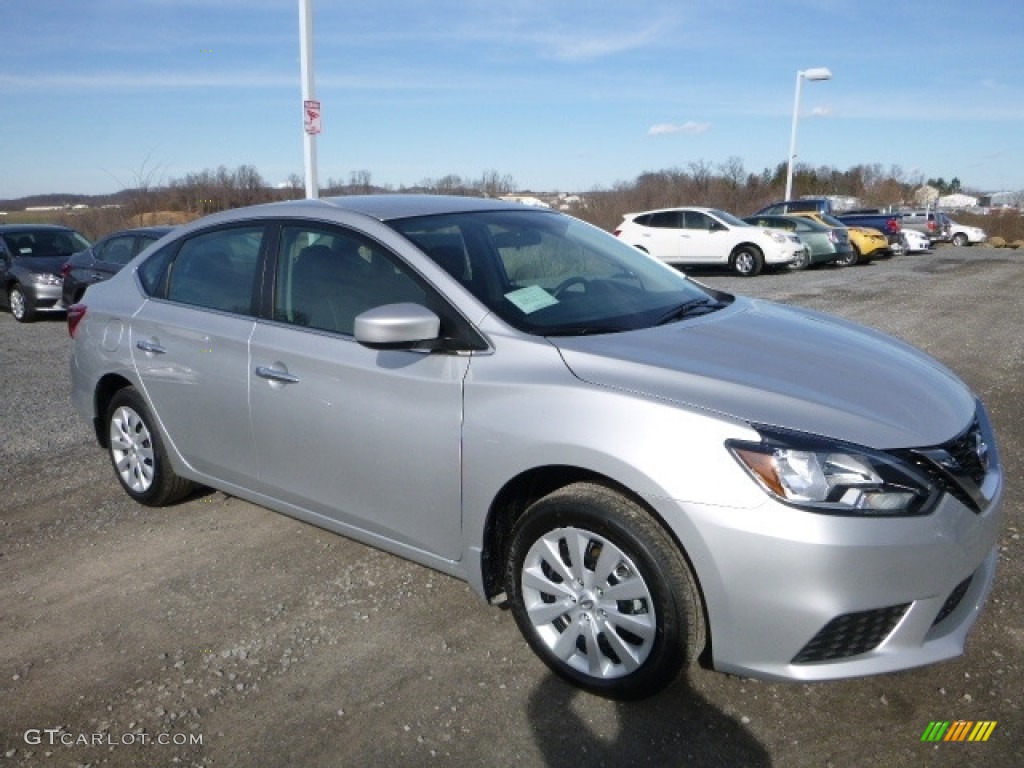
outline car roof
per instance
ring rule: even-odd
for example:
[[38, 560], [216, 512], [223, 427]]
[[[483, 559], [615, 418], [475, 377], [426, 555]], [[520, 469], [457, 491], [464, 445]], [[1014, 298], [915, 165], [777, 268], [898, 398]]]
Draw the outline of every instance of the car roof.
[[4, 224], [0, 226], [0, 234], [20, 232], [43, 231], [77, 231], [70, 227], [61, 225], [39, 224]]
[[345, 211], [359, 214], [381, 221], [388, 221], [419, 216], [480, 211], [515, 210], [551, 211], [547, 209], [497, 199], [440, 195], [395, 193], [390, 194], [344, 196], [276, 202], [235, 209], [198, 220], [194, 224], [206, 221], [243, 219], [251, 216], [264, 217], [280, 216], [297, 217], [308, 216], [316, 218], [335, 211]]
[[646, 210], [624, 214], [627, 217], [631, 217], [655, 213], [677, 211], [694, 211], [706, 213], [721, 210], [716, 208], [695, 206], [675, 206], [663, 208]]
[[173, 225], [156, 225], [152, 226], [133, 227], [115, 231], [108, 234], [104, 237], [109, 237], [136, 234], [166, 234], [177, 228]]

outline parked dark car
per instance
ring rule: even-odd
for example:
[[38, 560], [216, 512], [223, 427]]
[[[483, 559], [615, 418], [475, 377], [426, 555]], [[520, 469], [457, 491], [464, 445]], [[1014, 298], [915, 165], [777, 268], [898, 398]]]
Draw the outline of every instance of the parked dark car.
[[809, 212], [831, 214], [835, 212], [832, 201], [827, 198], [806, 198], [793, 200], [777, 201], [756, 211], [754, 215], [785, 215], [795, 213], [804, 213]]
[[7, 307], [18, 322], [32, 322], [38, 312], [64, 311], [61, 301], [62, 267], [71, 255], [90, 246], [90, 241], [80, 233], [68, 227], [49, 225], [1, 225], [0, 231], [0, 303]]
[[88, 248], [72, 255], [65, 265], [62, 272], [63, 280], [62, 299], [65, 306], [78, 302], [89, 285], [109, 279], [142, 250], [172, 231], [174, 227], [164, 226], [162, 227], [146, 227], [123, 230], [109, 235]]

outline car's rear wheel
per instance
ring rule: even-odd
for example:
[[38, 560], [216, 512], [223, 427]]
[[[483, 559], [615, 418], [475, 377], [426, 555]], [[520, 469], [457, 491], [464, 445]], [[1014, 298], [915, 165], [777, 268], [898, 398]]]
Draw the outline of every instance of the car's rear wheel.
[[8, 304], [12, 314], [17, 321], [24, 323], [32, 322], [35, 318], [36, 313], [34, 303], [32, 299], [19, 284], [16, 283], [10, 287], [8, 294]]
[[696, 584], [680, 551], [656, 521], [642, 507], [613, 490], [591, 483], [578, 483], [558, 490], [534, 503], [514, 525], [506, 566], [506, 588], [517, 625], [534, 652], [557, 674], [590, 692], [615, 698], [634, 699], [650, 695], [671, 684], [684, 664], [694, 661], [704, 646], [705, 629]]
[[764, 258], [762, 252], [754, 246], [741, 246], [734, 251], [730, 260], [730, 264], [733, 270], [738, 274], [745, 277], [754, 276], [758, 275], [762, 271], [764, 264]]
[[857, 264], [861, 259], [861, 255], [856, 246], [851, 245], [851, 251], [839, 257], [834, 263], [839, 266], [845, 267]]
[[193, 483], [176, 475], [169, 462], [160, 436], [144, 400], [134, 387], [126, 387], [115, 394], [108, 409], [107, 428], [109, 454], [117, 477], [125, 491], [139, 503], [149, 506], [164, 506], [182, 498], [194, 489]]

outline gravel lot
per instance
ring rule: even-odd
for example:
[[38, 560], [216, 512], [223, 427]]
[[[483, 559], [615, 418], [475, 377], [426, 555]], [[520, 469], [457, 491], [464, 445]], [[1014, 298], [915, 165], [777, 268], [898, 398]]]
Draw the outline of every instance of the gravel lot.
[[[757, 682], [699, 669], [654, 700], [625, 705], [580, 694], [550, 676], [521, 640], [509, 613], [485, 606], [460, 582], [220, 493], [201, 495], [166, 511], [138, 507], [119, 489], [106, 458], [67, 401], [68, 336], [62, 319], [20, 326], [5, 312], [0, 319], [0, 765], [505, 766], [1019, 766], [1024, 764], [1024, 665], [1022, 440], [1024, 436], [1024, 254], [981, 248], [943, 248], [862, 267], [776, 274], [746, 280], [710, 271], [694, 276], [716, 287], [825, 310], [877, 327], [921, 347], [957, 371], [989, 404], [1007, 469], [1008, 487], [997, 584], [962, 659], [886, 677], [812, 685]], [[922, 732], [932, 720], [996, 720], [996, 728], [986, 743], [921, 743]]]

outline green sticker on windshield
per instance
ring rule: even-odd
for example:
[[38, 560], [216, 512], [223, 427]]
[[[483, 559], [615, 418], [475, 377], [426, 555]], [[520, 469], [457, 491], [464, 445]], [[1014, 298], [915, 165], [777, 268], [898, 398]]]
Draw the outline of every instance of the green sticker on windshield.
[[526, 315], [530, 314], [545, 308], [559, 303], [557, 299], [540, 286], [533, 285], [509, 293], [504, 296]]

